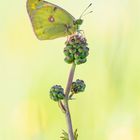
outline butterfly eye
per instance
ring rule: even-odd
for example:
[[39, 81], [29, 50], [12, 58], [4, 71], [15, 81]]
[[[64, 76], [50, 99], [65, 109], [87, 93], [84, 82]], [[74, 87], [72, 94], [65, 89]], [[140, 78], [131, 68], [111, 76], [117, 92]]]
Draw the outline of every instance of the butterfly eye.
[[77, 25], [81, 25], [83, 22], [83, 20], [81, 19], [77, 19], [74, 24]]

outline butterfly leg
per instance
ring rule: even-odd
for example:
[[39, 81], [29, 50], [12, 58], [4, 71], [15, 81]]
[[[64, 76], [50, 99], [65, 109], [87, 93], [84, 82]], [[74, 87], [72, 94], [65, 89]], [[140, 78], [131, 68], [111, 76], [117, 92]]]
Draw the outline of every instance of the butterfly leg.
[[68, 34], [67, 37], [67, 41], [65, 42], [68, 42], [70, 37], [69, 36]]
[[85, 34], [84, 30], [78, 30], [78, 34], [80, 34], [84, 36], [85, 38]]

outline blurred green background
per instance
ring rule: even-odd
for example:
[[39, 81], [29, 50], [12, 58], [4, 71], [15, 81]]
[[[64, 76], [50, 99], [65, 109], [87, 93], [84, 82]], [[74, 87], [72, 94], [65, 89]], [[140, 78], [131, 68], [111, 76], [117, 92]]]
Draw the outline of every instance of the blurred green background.
[[[84, 30], [90, 47], [90, 55], [86, 64], [78, 66], [76, 70], [75, 79], [79, 78], [84, 79], [87, 85], [86, 91], [80, 95], [77, 95], [76, 100], [70, 103], [74, 129], [78, 127], [79, 136], [79, 140], [140, 140], [140, 55], [140, 0], [99, 0], [97, 1], [93, 1], [93, 7], [91, 8], [94, 12], [84, 18], [84, 23], [81, 28]], [[64, 115], [59, 109], [57, 104], [49, 99], [49, 90], [52, 85], [59, 84], [66, 86], [67, 78], [69, 72], [70, 66], [63, 61], [64, 57], [63, 53], [64, 43], [67, 38], [61, 38], [49, 41], [39, 41], [35, 36], [32, 29], [26, 9], [26, 0], [12, 0], [10, 1], [1, 1], [0, 8], [0, 94], [0, 140], [59, 140], [62, 129], [66, 129], [65, 119]], [[72, 0], [60, 1], [52, 0], [51, 2], [56, 4], [64, 8], [71, 13], [74, 17], [78, 18], [81, 13], [84, 9], [91, 1], [89, 0]]]

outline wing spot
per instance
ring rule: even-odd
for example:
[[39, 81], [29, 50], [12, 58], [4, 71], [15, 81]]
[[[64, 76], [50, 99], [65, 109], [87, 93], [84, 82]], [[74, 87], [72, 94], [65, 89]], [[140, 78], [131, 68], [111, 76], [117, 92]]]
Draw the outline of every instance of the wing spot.
[[50, 16], [48, 19], [49, 22], [54, 22], [55, 20], [53, 16]]
[[54, 13], [57, 9], [57, 7], [54, 7], [53, 11], [54, 9]]

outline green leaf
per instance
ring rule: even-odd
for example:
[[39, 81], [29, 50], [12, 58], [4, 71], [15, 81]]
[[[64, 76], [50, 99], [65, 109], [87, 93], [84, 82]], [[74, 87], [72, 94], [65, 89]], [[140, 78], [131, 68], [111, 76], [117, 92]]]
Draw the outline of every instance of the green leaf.
[[[60, 136], [61, 140], [69, 140], [68, 135], [68, 133], [64, 130], [63, 130], [61, 138]], [[78, 140], [78, 137], [77, 128], [74, 132], [74, 140]]]
[[77, 128], [74, 132], [74, 139], [77, 140], [78, 140], [78, 135]]
[[60, 136], [61, 140], [69, 140], [68, 135], [68, 133], [64, 130], [63, 130], [61, 138]]

